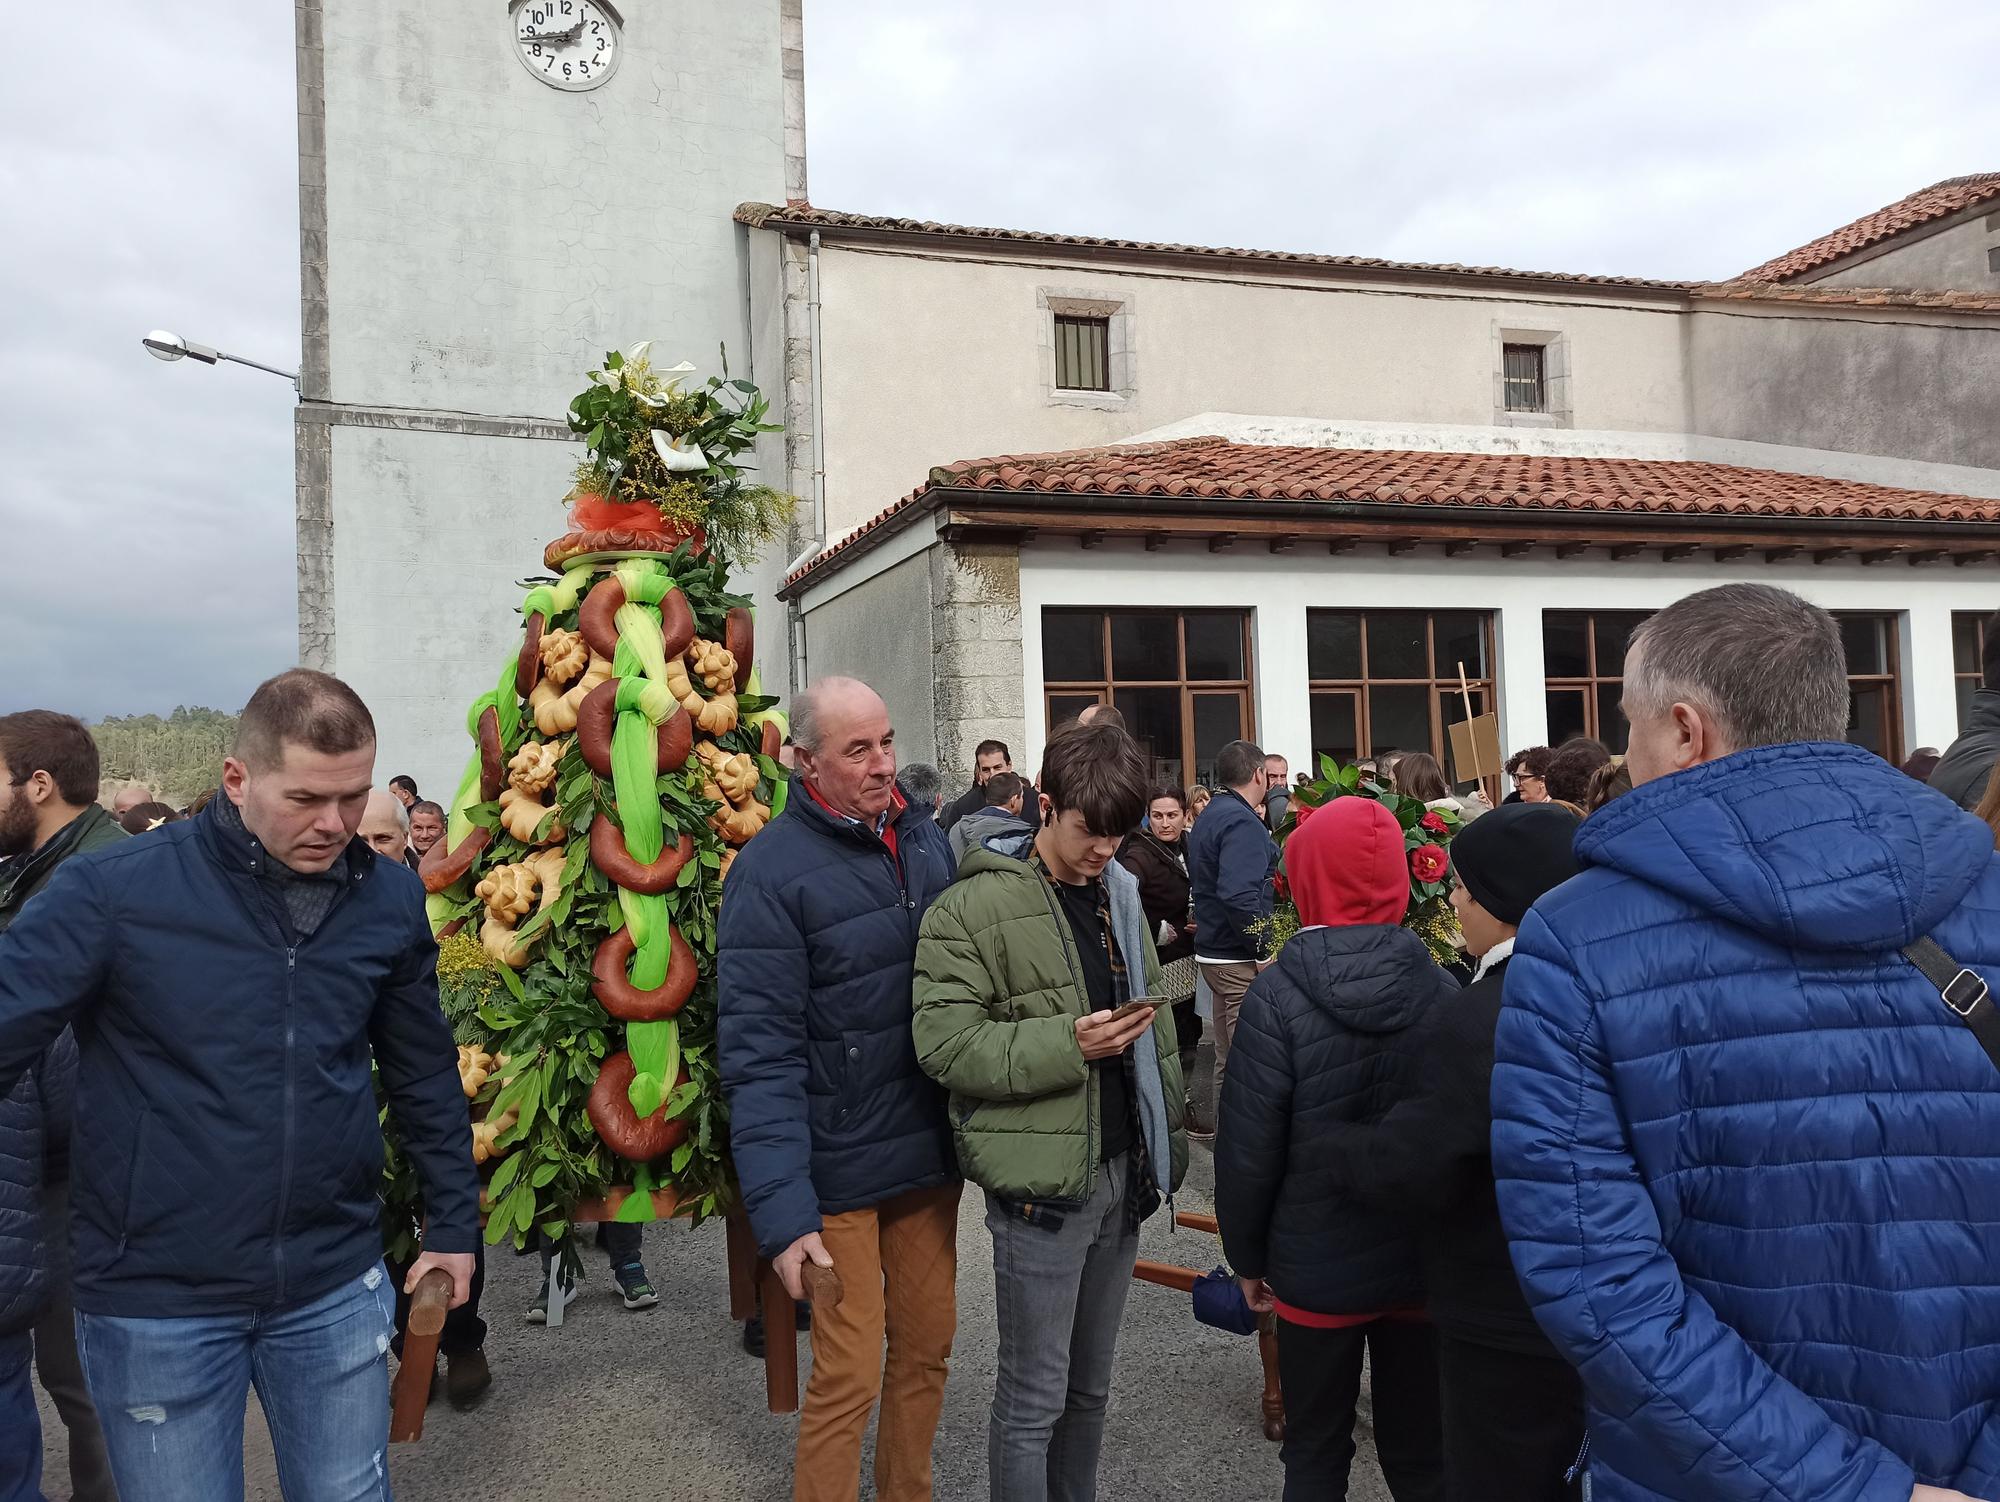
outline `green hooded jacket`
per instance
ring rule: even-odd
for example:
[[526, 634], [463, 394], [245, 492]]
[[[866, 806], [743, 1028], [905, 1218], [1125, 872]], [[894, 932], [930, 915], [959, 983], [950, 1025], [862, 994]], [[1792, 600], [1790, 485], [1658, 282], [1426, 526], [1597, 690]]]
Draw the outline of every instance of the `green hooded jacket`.
[[[919, 933], [914, 990], [914, 1038], [921, 1067], [950, 1091], [949, 1111], [959, 1163], [966, 1177], [1003, 1198], [1081, 1202], [1095, 1189], [1101, 1127], [1100, 1084], [1077, 1043], [1074, 1021], [1091, 1010], [1074, 938], [1046, 877], [1034, 866], [995, 847], [1030, 852], [1031, 835], [969, 850], [960, 866], [960, 879], [929, 908]], [[1183, 1085], [1171, 1009], [1163, 1008], [1125, 1057], [1158, 1194], [1163, 1199], [1177, 1189], [1187, 1168]], [[1140, 948], [1147, 995], [1158, 995], [1160, 971], [1133, 877], [1114, 863], [1103, 876], [1111, 901], [1113, 933], [1123, 955]]]
[[5, 931], [28, 901], [46, 885], [58, 866], [72, 855], [84, 853], [126, 839], [127, 835], [106, 810], [93, 802], [41, 846], [0, 868], [0, 931]]

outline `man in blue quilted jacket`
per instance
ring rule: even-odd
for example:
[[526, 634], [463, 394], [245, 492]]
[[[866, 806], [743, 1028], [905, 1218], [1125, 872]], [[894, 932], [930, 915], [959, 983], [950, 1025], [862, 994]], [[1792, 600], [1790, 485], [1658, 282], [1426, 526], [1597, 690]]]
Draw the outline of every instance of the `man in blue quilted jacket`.
[[2000, 1070], [1925, 971], [1900, 951], [1924, 939], [1973, 975], [1951, 993], [1962, 1006], [2000, 976], [2000, 868], [1988, 826], [1866, 751], [1841, 743], [1849, 708], [1840, 632], [1826, 613], [1779, 589], [1739, 583], [1687, 597], [1639, 627], [1628, 650], [1624, 690], [1634, 791], [1589, 818], [1575, 840], [1582, 873], [1537, 902], [1520, 930], [1495, 1044], [1493, 1163], [1513, 1261], [1538, 1320], [1586, 1385], [1590, 1432], [1583, 1467], [1596, 1502], [1662, 1499], [1858, 1502], [2000, 1496]]
[[385, 1499], [392, 1292], [382, 1265], [379, 1194], [382, 1148], [371, 1057], [422, 1183], [430, 1228], [410, 1280], [442, 1267], [465, 1301], [477, 1242], [478, 1185], [452, 1039], [438, 1004], [433, 943], [416, 874], [354, 838], [371, 784], [376, 734], [365, 704], [340, 680], [298, 668], [262, 684], [244, 710], [218, 795], [197, 818], [67, 859], [0, 938], [0, 1094], [10, 1089], [72, 1021], [79, 1052], [71, 1149], [70, 1227], [78, 1346], [123, 1502], [241, 1499], [244, 1409], [252, 1385], [269, 1420], [281, 1485], [291, 1502]]
[[784, 811], [744, 847], [730, 870], [718, 924], [718, 1062], [730, 1109], [732, 1153], [754, 1237], [795, 1298], [803, 1296], [803, 1264], [833, 1265], [844, 1285], [842, 1302], [813, 1311], [811, 1373], [801, 1413], [793, 1481], [796, 1502], [852, 1502], [859, 1492], [862, 1439], [879, 1398], [874, 1481], [881, 1502], [923, 1502], [931, 1496], [931, 1456], [955, 1325], [956, 1235], [960, 1186], [942, 1092], [920, 1069], [912, 1034], [914, 956], [923, 913], [950, 882], [955, 864], [930, 808], [909, 799], [897, 785], [894, 737], [887, 708], [872, 688], [851, 678], [816, 681], [792, 706], [797, 769]]

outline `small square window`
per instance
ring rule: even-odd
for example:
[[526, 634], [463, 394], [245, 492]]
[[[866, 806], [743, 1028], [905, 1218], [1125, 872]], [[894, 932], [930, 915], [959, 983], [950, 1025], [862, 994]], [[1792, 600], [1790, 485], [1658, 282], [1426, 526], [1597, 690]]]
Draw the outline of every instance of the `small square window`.
[[1110, 389], [1109, 316], [1054, 314], [1057, 389], [1106, 391]]
[[1543, 346], [1511, 343], [1503, 346], [1503, 376], [1504, 410], [1511, 412], [1543, 413], [1547, 411], [1547, 393], [1545, 377], [1545, 351]]

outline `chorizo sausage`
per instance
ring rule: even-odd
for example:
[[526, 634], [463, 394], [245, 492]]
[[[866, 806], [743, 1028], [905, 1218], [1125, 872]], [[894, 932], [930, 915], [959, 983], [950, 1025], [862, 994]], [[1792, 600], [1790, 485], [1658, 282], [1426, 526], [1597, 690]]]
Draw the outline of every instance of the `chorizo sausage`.
[[456, 847], [447, 848], [447, 842], [441, 839], [420, 861], [419, 874], [427, 891], [434, 894], [448, 890], [466, 875], [491, 840], [492, 832], [483, 826], [474, 826]]
[[[617, 1155], [635, 1163], [647, 1163], [673, 1150], [686, 1138], [687, 1126], [684, 1120], [667, 1118], [665, 1103], [647, 1118], [640, 1119], [630, 1103], [629, 1090], [637, 1071], [629, 1052], [622, 1051], [605, 1058], [587, 1097], [587, 1113], [601, 1140]], [[686, 1083], [690, 1076], [684, 1067], [675, 1085]]]
[[592, 961], [593, 995], [611, 1016], [627, 1022], [665, 1021], [677, 1015], [692, 995], [700, 975], [695, 955], [677, 928], [669, 924], [670, 958], [666, 975], [659, 987], [647, 990], [635, 987], [629, 978], [628, 965], [636, 947], [628, 926], [608, 935], [599, 943]]
[[[579, 751], [588, 766], [600, 777], [611, 778], [611, 742], [615, 719], [619, 680], [612, 678], [591, 691], [579, 706], [576, 730]], [[657, 771], [662, 773], [683, 767], [692, 750], [693, 726], [684, 710], [677, 709], [658, 728]]]
[[661, 855], [649, 864], [641, 863], [629, 853], [622, 831], [601, 813], [592, 820], [589, 838], [590, 857], [594, 865], [617, 886], [645, 895], [664, 893], [673, 887], [682, 870], [695, 854], [691, 835], [683, 833], [674, 845], [663, 848]]

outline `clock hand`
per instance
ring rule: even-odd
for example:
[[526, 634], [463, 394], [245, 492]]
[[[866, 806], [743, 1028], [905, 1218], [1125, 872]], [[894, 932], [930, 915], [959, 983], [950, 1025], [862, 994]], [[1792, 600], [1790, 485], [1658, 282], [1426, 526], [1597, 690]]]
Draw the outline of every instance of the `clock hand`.
[[568, 29], [561, 32], [545, 34], [522, 34], [518, 40], [526, 42], [539, 42], [556, 46], [566, 46], [580, 39], [584, 23], [580, 21]]

